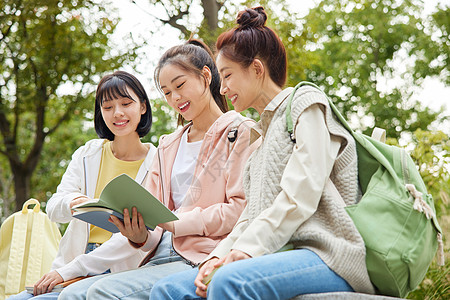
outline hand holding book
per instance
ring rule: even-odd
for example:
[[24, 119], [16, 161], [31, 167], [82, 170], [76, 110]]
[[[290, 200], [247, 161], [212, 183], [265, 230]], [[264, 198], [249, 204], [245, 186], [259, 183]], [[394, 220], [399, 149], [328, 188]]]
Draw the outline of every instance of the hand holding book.
[[126, 174], [122, 174], [112, 180], [106, 185], [98, 199], [82, 203], [73, 207], [76, 211], [72, 216], [114, 233], [120, 231], [114, 223], [108, 221], [111, 214], [124, 221], [123, 213], [125, 208], [129, 212], [132, 207], [136, 207], [138, 212], [142, 215], [143, 220], [148, 229], [153, 230], [158, 224], [173, 221], [178, 219], [176, 216], [147, 190]]
[[138, 246], [143, 244], [147, 241], [148, 233], [147, 228], [144, 222], [142, 215], [138, 212], [136, 207], [132, 207], [132, 215], [130, 219], [130, 217], [128, 209], [124, 208], [123, 221], [117, 217], [113, 215], [110, 216], [110, 222], [114, 223], [123, 235], [129, 239], [130, 241]]

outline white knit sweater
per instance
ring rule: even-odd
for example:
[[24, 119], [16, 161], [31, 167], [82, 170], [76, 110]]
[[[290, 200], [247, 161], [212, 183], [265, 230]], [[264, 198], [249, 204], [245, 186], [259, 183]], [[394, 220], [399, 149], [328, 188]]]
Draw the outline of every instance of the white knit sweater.
[[[357, 158], [355, 142], [351, 136], [334, 117], [326, 99], [324, 95], [316, 89], [311, 87], [303, 87], [296, 91], [292, 104], [291, 118], [295, 121], [305, 109], [316, 103], [323, 105], [326, 123], [330, 134], [341, 137], [343, 141], [328, 182], [323, 191], [317, 211], [299, 227], [290, 240], [297, 248], [307, 248], [314, 252], [334, 271], [348, 282], [356, 292], [375, 293], [369, 278], [365, 262], [365, 248], [363, 240], [349, 216], [344, 209], [345, 205], [355, 204], [358, 198]], [[264, 143], [253, 153], [246, 167], [244, 184], [247, 200], [248, 212], [250, 223], [265, 209], [271, 206], [274, 200], [281, 190], [280, 183], [286, 164], [293, 151], [293, 144], [287, 132], [285, 115], [287, 99], [278, 107], [265, 135]]]

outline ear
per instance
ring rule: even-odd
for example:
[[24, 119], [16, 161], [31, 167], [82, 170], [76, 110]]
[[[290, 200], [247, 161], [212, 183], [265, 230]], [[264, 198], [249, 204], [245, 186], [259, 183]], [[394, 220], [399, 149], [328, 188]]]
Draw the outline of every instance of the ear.
[[145, 114], [147, 110], [146, 104], [144, 102], [140, 102], [141, 110], [141, 115]]
[[260, 59], [255, 58], [252, 63], [252, 65], [251, 65], [254, 70], [257, 77], [258, 78], [264, 76], [265, 70], [265, 69], [264, 65]]
[[209, 86], [211, 84], [212, 78], [212, 74], [210, 68], [205, 65], [202, 69], [202, 71], [201, 71]]

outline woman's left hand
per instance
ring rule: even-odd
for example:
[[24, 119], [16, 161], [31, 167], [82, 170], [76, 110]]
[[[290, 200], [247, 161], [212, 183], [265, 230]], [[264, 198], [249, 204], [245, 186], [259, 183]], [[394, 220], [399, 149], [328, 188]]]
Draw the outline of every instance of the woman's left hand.
[[158, 225], [158, 226], [167, 231], [169, 231], [173, 233], [174, 233], [174, 221], [172, 221], [170, 222], [162, 223]]
[[54, 270], [42, 276], [35, 284], [33, 290], [33, 295], [36, 296], [46, 293], [51, 292], [54, 287], [55, 286], [60, 283], [64, 281], [60, 274]]
[[239, 250], [233, 249], [225, 256], [220, 259], [216, 262], [215, 267], [222, 265], [222, 264], [225, 265], [232, 262], [241, 260], [251, 258], [251, 256]]
[[122, 234], [126, 237], [132, 242], [137, 244], [141, 244], [146, 242], [148, 235], [148, 231], [145, 225], [142, 215], [138, 213], [136, 207], [132, 207], [132, 218], [130, 219], [129, 213], [128, 209], [124, 208], [123, 218], [124, 218], [123, 222], [118, 218], [112, 215], [110, 217], [110, 221], [116, 225]]

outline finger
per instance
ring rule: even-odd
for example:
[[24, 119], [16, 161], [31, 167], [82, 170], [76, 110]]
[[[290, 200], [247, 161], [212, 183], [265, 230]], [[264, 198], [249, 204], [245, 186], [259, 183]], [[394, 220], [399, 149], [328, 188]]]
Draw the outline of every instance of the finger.
[[123, 223], [120, 219], [113, 215], [110, 215], [109, 221], [110, 219], [112, 223], [119, 229], [122, 234], [125, 232], [125, 227]]
[[138, 217], [139, 225], [140, 228], [145, 228], [145, 230], [147, 230], [145, 225], [143, 217], [141, 213], [138, 213]]
[[51, 292], [55, 286], [59, 283], [60, 283], [60, 281], [56, 279], [55, 279], [51, 282], [50, 282], [49, 286], [47, 288], [47, 292]]
[[137, 209], [136, 207], [132, 207], [132, 228], [134, 229], [138, 229], [139, 227], [138, 223], [138, 219], [137, 214], [138, 216]]
[[225, 261], [229, 255], [229, 254], [219, 259], [215, 262], [213, 266], [215, 267], [213, 268], [216, 268], [226, 263], [225, 262]]
[[196, 290], [196, 294], [201, 297], [204, 298], [208, 297], [207, 296], [207, 295], [206, 291], [202, 290], [198, 288]]
[[123, 216], [124, 214], [124, 220], [123, 220], [125, 228], [128, 229], [132, 228], [131, 227], [131, 224], [129, 211], [126, 207], [124, 210]]

